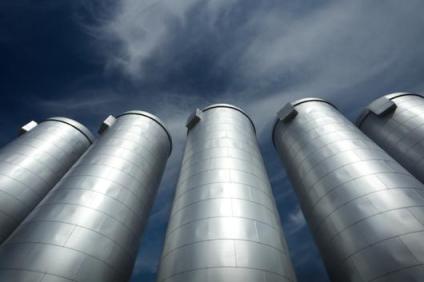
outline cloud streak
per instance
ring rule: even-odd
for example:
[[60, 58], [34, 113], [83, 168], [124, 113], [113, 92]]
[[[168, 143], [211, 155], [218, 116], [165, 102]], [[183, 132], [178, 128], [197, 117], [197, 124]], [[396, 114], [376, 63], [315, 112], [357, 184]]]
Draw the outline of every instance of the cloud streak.
[[[163, 207], [163, 203], [170, 203], [185, 140], [184, 121], [194, 108], [218, 102], [232, 103], [246, 109], [256, 123], [259, 139], [272, 176], [281, 168], [273, 164], [278, 161], [271, 147], [271, 129], [276, 113], [283, 103], [309, 96], [317, 96], [331, 100], [347, 114], [354, 116], [360, 108], [374, 98], [389, 92], [401, 90], [423, 91], [424, 53], [418, 46], [424, 46], [424, 19], [421, 14], [424, 4], [421, 0], [410, 0], [400, 4], [397, 0], [377, 1], [340, 1], [218, 0], [203, 1], [199, 0], [174, 1], [148, 0], [95, 1], [81, 0], [81, 6], [76, 11], [76, 18], [91, 38], [96, 51], [92, 54], [104, 67], [102, 86], [96, 90], [89, 82], [72, 86], [74, 106], [67, 98], [39, 102], [48, 111], [58, 107], [72, 111], [87, 109], [96, 113], [116, 113], [133, 108], [140, 108], [160, 116], [168, 126], [174, 139], [174, 153], [170, 161], [153, 212], [159, 225], [151, 224], [148, 234], [153, 234], [166, 224], [169, 206]], [[293, 248], [293, 258], [301, 271], [307, 273], [303, 265], [316, 258], [316, 253], [310, 251], [311, 245], [306, 226], [293, 194], [276, 193], [282, 219]], [[138, 261], [140, 272], [153, 272], [159, 255], [149, 248], [143, 258], [154, 256], [155, 260]], [[273, 181], [274, 186], [289, 188], [284, 177]], [[304, 274], [303, 281], [308, 281], [308, 275]], [[299, 238], [309, 240], [305, 245]], [[92, 95], [97, 91], [106, 95]], [[160, 234], [155, 246], [160, 245]]]
[[[199, 98], [236, 103], [252, 112], [260, 129], [268, 129], [271, 120], [269, 112], [276, 112], [282, 103], [305, 96], [321, 96], [344, 104], [352, 100], [343, 95], [383, 77], [391, 78], [401, 76], [400, 71], [407, 69], [419, 61], [422, 68], [421, 50], [415, 47], [424, 44], [423, 30], [424, 20], [417, 12], [424, 6], [421, 1], [411, 0], [399, 6], [397, 1], [330, 1], [312, 5], [306, 1], [300, 1], [296, 4], [279, 3], [282, 1], [203, 1], [197, 0], [181, 1], [121, 0], [105, 16], [91, 15], [101, 19], [86, 27], [96, 39], [104, 60], [105, 70], [112, 72], [118, 72], [133, 83], [134, 88], [143, 90], [159, 99], [164, 99], [171, 94], [179, 95], [181, 99]], [[375, 96], [383, 94], [380, 87], [375, 86]], [[408, 88], [413, 88], [417, 81], [409, 81]]]

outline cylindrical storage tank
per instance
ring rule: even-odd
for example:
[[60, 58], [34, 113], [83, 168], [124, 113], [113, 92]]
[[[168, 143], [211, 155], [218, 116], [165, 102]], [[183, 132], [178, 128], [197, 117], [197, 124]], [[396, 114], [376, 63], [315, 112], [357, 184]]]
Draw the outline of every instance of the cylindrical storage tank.
[[0, 244], [4, 241], [53, 187], [87, 149], [93, 141], [93, 137], [88, 129], [76, 121], [66, 118], [57, 117], [48, 119], [38, 124], [33, 121], [22, 127], [20, 136], [0, 150]]
[[190, 282], [209, 281], [218, 282], [241, 281], [245, 282], [296, 281], [272, 192], [256, 139], [254, 125], [247, 115], [240, 109], [231, 105], [217, 104], [195, 112], [188, 119], [187, 126], [189, 131], [183, 160], [158, 274], [158, 282]]
[[279, 113], [277, 122], [274, 128], [273, 139], [300, 200], [302, 209], [319, 248], [332, 281], [343, 282], [351, 282], [424, 281], [424, 188], [422, 184], [349, 121], [340, 114], [335, 107], [321, 99], [309, 98], [287, 104]]
[[394, 93], [382, 97], [372, 102], [361, 114], [357, 122], [358, 127], [368, 136], [372, 139], [409, 171], [422, 182], [424, 182], [424, 98], [420, 95], [412, 93]]
[[106, 119], [102, 127], [103, 134], [91, 148], [74, 166], [0, 248], [0, 281], [24, 282], [28, 281], [47, 282], [71, 281], [78, 282], [120, 282], [129, 280], [138, 248], [138, 244], [159, 184], [168, 157], [171, 151], [171, 138], [161, 121], [156, 117], [142, 111], [131, 111], [123, 114], [116, 118], [110, 117]]

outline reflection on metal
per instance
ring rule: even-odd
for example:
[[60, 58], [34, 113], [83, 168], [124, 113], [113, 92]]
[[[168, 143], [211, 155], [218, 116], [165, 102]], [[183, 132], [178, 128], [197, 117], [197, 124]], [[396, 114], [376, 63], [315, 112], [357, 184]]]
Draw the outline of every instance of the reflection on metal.
[[424, 281], [424, 186], [345, 118], [331, 105], [312, 99], [308, 101], [291, 103], [298, 113], [296, 117], [288, 122], [278, 120], [273, 133], [273, 138], [300, 200], [303, 211], [318, 245], [332, 280], [341, 282], [366, 281], [382, 282], [391, 281]]
[[127, 281], [130, 277], [142, 231], [147, 219], [166, 162], [171, 149], [170, 138], [162, 123], [155, 117], [145, 112], [133, 111], [119, 116], [115, 122], [46, 197], [0, 248], [0, 281], [12, 281], [17, 282], [30, 281], [45, 282], [49, 281], [108, 282]]
[[[372, 139], [423, 183], [424, 181], [424, 97], [417, 94], [409, 93], [396, 93], [384, 96], [371, 103], [364, 111], [358, 120], [358, 125], [362, 131]], [[390, 110], [382, 114], [376, 113], [375, 106], [383, 103], [380, 101], [386, 101], [385, 106], [389, 103], [393, 105]]]
[[91, 133], [82, 125], [72, 120], [64, 118], [51, 118], [39, 124], [33, 121], [21, 127], [21, 136], [0, 150], [0, 243], [6, 239], [18, 225], [42, 199], [47, 193], [88, 148], [92, 141]]
[[249, 282], [269, 282], [296, 281], [269, 182], [257, 144], [253, 124], [243, 111], [231, 105], [220, 104], [208, 107], [201, 112], [197, 111], [192, 117], [201, 116], [194, 125], [188, 120], [189, 132], [182, 166], [163, 252], [158, 277], [158, 282], [199, 282], [203, 281], [220, 282], [238, 281]]

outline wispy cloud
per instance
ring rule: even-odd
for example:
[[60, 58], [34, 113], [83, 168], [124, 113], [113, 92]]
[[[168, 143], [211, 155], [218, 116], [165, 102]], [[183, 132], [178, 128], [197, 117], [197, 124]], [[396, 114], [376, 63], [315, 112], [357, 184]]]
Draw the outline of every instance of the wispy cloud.
[[292, 235], [302, 228], [305, 227], [306, 223], [304, 216], [300, 208], [298, 207], [293, 213], [289, 214], [288, 218], [289, 220], [289, 227], [290, 225], [289, 231], [290, 231], [289, 235]]
[[[109, 113], [138, 107], [158, 115], [166, 122], [173, 136], [175, 147], [156, 202], [169, 202], [174, 188], [185, 139], [184, 121], [194, 108], [217, 102], [233, 103], [247, 110], [255, 121], [260, 142], [263, 146], [270, 147], [271, 129], [275, 114], [283, 103], [309, 96], [318, 96], [331, 100], [347, 112], [356, 113], [359, 108], [375, 97], [391, 91], [406, 90], [423, 91], [422, 76], [424, 69], [424, 54], [420, 46], [424, 46], [424, 18], [421, 14], [424, 4], [421, 0], [398, 1], [394, 0], [380, 1], [319, 1], [197, 0], [174, 1], [158, 0], [123, 0], [119, 1], [81, 0], [83, 5], [76, 13], [78, 21], [91, 36], [96, 50], [94, 55], [104, 65], [105, 77], [114, 79], [106, 83], [112, 87], [102, 95], [87, 94], [85, 84], [78, 85], [77, 101], [65, 100], [43, 102], [44, 107], [56, 107], [60, 103], [71, 111], [84, 109]], [[298, 206], [281, 207], [286, 213], [283, 219], [288, 235], [298, 234], [306, 230], [304, 219]], [[293, 250], [295, 257], [311, 260], [310, 245], [296, 242], [299, 246]], [[167, 208], [157, 204], [153, 213], [162, 223], [167, 221]], [[140, 268], [154, 272], [153, 260], [138, 262]], [[295, 196], [278, 192], [277, 202], [282, 203]], [[274, 151], [266, 149], [265, 158], [276, 159]], [[272, 181], [283, 185], [282, 175]]]
[[[236, 103], [248, 109], [257, 121], [259, 130], [268, 129], [273, 117], [269, 114], [277, 111], [281, 104], [297, 98], [308, 96], [319, 96], [344, 103], [351, 102], [352, 98], [343, 95], [372, 82], [376, 85], [383, 79], [394, 79], [402, 75], [402, 71], [411, 72], [411, 66], [424, 64], [419, 46], [424, 44], [424, 18], [417, 13], [424, 5], [420, 0], [412, 0], [399, 5], [397, 1], [331, 1], [312, 5], [306, 1], [300, 1], [296, 4], [282, 3], [278, 1], [215, 1], [188, 0], [184, 1], [122, 0], [106, 13], [98, 14], [108, 9], [92, 9], [92, 16], [98, 20], [85, 25], [97, 41], [97, 45], [103, 56], [107, 71], [118, 72], [132, 81], [138, 89], [144, 89], [159, 99], [171, 94], [187, 100], [187, 95]], [[407, 87], [413, 87], [420, 79], [409, 76]], [[380, 95], [381, 88], [375, 86], [375, 96]]]

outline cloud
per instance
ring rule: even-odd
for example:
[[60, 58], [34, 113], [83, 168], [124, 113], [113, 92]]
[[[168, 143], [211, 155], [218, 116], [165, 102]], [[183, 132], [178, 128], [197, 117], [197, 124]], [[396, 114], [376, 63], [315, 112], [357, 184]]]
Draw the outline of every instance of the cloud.
[[290, 226], [289, 230], [291, 235], [292, 235], [302, 228], [305, 227], [306, 223], [304, 216], [300, 208], [298, 206], [297, 208], [293, 213], [289, 214], [288, 218], [289, 220], [289, 226]]
[[[105, 20], [98, 21], [97, 25], [88, 27], [94, 34], [100, 38], [106, 38], [117, 43], [118, 48], [112, 51], [106, 50], [107, 62], [107, 66], [113, 68], [118, 67], [127, 74], [136, 78], [141, 75], [145, 75], [147, 71], [144, 66], [152, 55], [158, 52], [169, 40], [178, 37], [172, 34], [173, 28], [177, 25], [184, 29], [188, 29], [191, 23], [187, 16], [190, 10], [194, 9], [200, 5], [204, 5], [208, 12], [209, 23], [213, 23], [215, 18], [223, 7], [230, 5], [237, 1], [229, 0], [224, 1], [220, 0], [199, 2], [198, 0], [176, 1], [126, 0], [122, 0], [115, 8], [116, 12], [108, 16], [109, 18]], [[98, 17], [97, 12], [94, 12], [96, 17]]]
[[[349, 1], [299, 0], [295, 1], [265, 0], [104, 0], [47, 1], [34, 5], [29, 0], [1, 1], [0, 10], [5, 11], [0, 28], [0, 42], [17, 42], [4, 49], [6, 56], [32, 59], [23, 61], [11, 59], [4, 74], [7, 80], [17, 73], [14, 87], [6, 88], [5, 93], [15, 88], [20, 106], [10, 107], [14, 112], [4, 113], [4, 120], [16, 114], [15, 108], [38, 109], [43, 116], [62, 115], [73, 117], [95, 130], [104, 117], [132, 109], [144, 110], [159, 116], [165, 123], [173, 136], [174, 150], [169, 160], [150, 220], [137, 268], [139, 273], [155, 271], [177, 177], [186, 135], [184, 124], [187, 117], [195, 108], [221, 102], [234, 104], [246, 110], [256, 124], [258, 138], [271, 179], [279, 210], [296, 266], [310, 264], [312, 260], [319, 261], [303, 218], [299, 209], [295, 194], [282, 170], [278, 157], [271, 144], [271, 131], [276, 113], [284, 103], [308, 96], [319, 96], [333, 101], [345, 114], [355, 118], [360, 108], [376, 97], [389, 92], [402, 90], [423, 91], [424, 55], [421, 47], [424, 42], [423, 0]], [[77, 37], [78, 30], [74, 26], [70, 27], [69, 8], [74, 10], [74, 19], [86, 34]], [[21, 96], [22, 84], [29, 84], [30, 95]], [[32, 115], [32, 111], [22, 110], [19, 115]], [[312, 270], [310, 278], [302, 281], [317, 280]], [[58, 52], [67, 46], [73, 52]], [[300, 276], [307, 271], [305, 266], [299, 271]], [[26, 98], [31, 95], [39, 98]]]
[[[106, 13], [100, 12], [108, 9], [92, 9], [92, 16], [98, 20], [85, 25], [97, 41], [97, 45], [104, 58], [105, 70], [112, 72], [117, 72], [131, 81], [136, 89], [143, 89], [158, 99], [174, 94], [184, 100], [188, 96], [235, 103], [248, 109], [254, 117], [260, 132], [268, 130], [276, 112], [283, 103], [305, 96], [319, 96], [345, 104], [354, 100], [345, 94], [372, 82], [377, 95], [381, 95], [377, 80], [382, 77], [393, 78], [402, 76], [402, 70], [411, 73], [411, 66], [418, 65], [421, 69], [424, 64], [419, 46], [424, 44], [423, 30], [424, 20], [418, 12], [424, 5], [420, 0], [412, 0], [400, 5], [395, 1], [331, 1], [313, 5], [304, 0], [296, 4], [286, 4], [275, 1], [204, 1], [196, 0], [180, 1], [122, 0]], [[409, 78], [408, 87], [412, 87], [420, 81], [417, 69]], [[358, 94], [364, 97], [371, 93]]]
[[[51, 112], [55, 109], [59, 109], [62, 111], [90, 111], [91, 115], [94, 111], [103, 113], [108, 110], [109, 106], [115, 103], [120, 100], [120, 97], [114, 93], [106, 89], [101, 91], [102, 95], [98, 95], [99, 89], [84, 89], [83, 91], [79, 91], [79, 93], [75, 93], [71, 96], [66, 96], [62, 99], [53, 98], [40, 100], [38, 104], [41, 108]], [[85, 97], [82, 100], [81, 97]]]
[[[421, 14], [424, 4], [421, 0], [412, 0], [401, 3], [395, 0], [379, 1], [339, 1], [217, 0], [155, 1], [151, 0], [91, 1], [85, 0], [75, 16], [86, 32], [90, 34], [98, 57], [103, 65], [108, 89], [102, 98], [84, 92], [88, 85], [81, 84], [75, 89], [77, 101], [73, 107], [68, 99], [60, 101], [65, 107], [110, 112], [139, 108], [149, 111], [161, 117], [169, 127], [174, 140], [174, 153], [171, 158], [156, 203], [170, 203], [182, 154], [186, 132], [184, 126], [186, 118], [194, 108], [217, 102], [233, 103], [245, 109], [255, 122], [260, 143], [264, 149], [264, 158], [272, 163], [268, 168], [273, 176], [280, 211], [289, 239], [296, 243], [293, 255], [298, 262], [315, 260], [318, 254], [309, 252], [311, 245], [296, 241], [295, 235], [307, 233], [305, 222], [297, 203], [287, 206], [287, 201], [295, 198], [284, 176], [275, 172], [282, 168], [273, 165], [277, 159], [271, 143], [271, 129], [277, 112], [283, 104], [303, 97], [316, 96], [331, 100], [349, 115], [355, 116], [360, 108], [376, 97], [392, 91], [407, 90], [424, 91], [422, 76], [424, 69], [423, 49], [416, 47], [424, 45], [424, 19]], [[170, 206], [156, 205], [152, 213], [160, 224], [165, 224]], [[138, 262], [140, 267], [151, 272], [153, 260]], [[45, 106], [57, 107], [57, 101], [48, 101]], [[284, 193], [277, 191], [281, 186], [286, 187]]]

